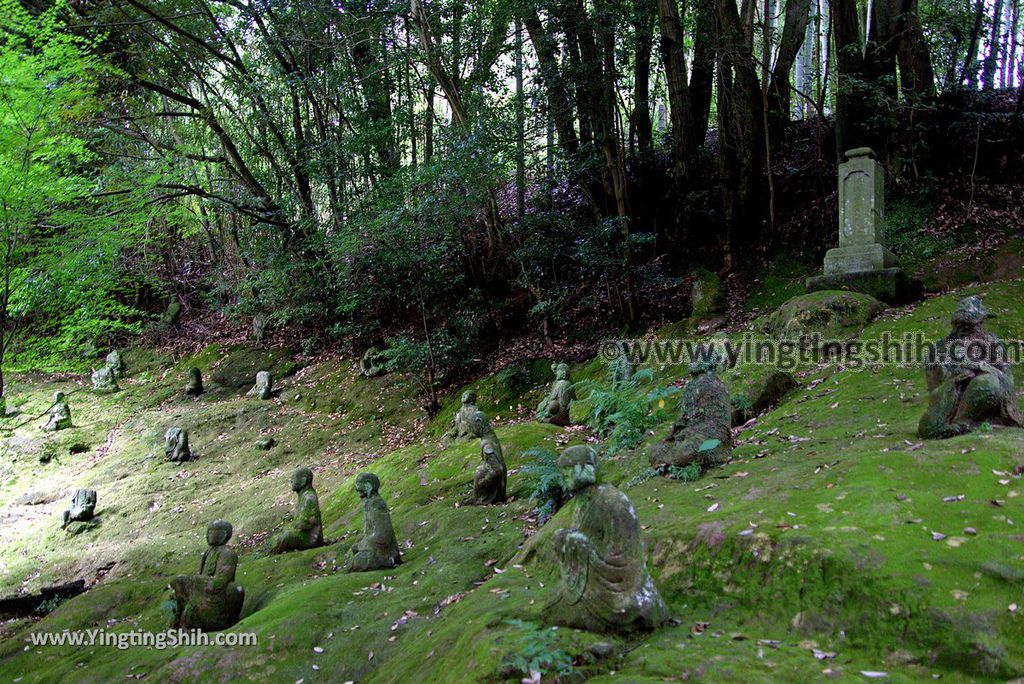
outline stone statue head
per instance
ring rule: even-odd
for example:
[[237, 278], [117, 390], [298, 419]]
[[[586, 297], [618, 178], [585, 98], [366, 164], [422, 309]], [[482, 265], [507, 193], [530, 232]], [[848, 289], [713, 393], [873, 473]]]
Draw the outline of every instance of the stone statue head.
[[461, 399], [463, 405], [471, 405], [476, 404], [477, 398], [477, 394], [476, 390], [471, 389], [465, 391], [462, 396], [462, 401]]
[[694, 350], [694, 356], [689, 365], [689, 371], [691, 375], [696, 376], [715, 371], [721, 366], [723, 359], [720, 352], [716, 346], [712, 344], [698, 344]]
[[492, 427], [487, 416], [484, 412], [478, 410], [472, 414], [469, 420], [469, 426], [470, 434], [475, 437], [480, 438], [492, 431]]
[[561, 363], [553, 363], [551, 367], [557, 381], [558, 380], [568, 380], [570, 370], [568, 364], [563, 362]]
[[974, 295], [965, 298], [960, 301], [951, 319], [953, 326], [970, 326], [972, 327], [981, 325], [986, 319], [994, 317], [984, 306], [980, 297]]
[[53, 403], [58, 404], [66, 400], [66, 398], [64, 393], [60, 391], [56, 391], [53, 396]]
[[207, 543], [211, 546], [219, 546], [227, 544], [231, 537], [233, 532], [231, 524], [227, 521], [222, 519], [218, 519], [210, 523], [207, 529]]
[[357, 475], [355, 482], [355, 487], [361, 498], [367, 498], [379, 492], [380, 480], [375, 474], [367, 472], [362, 472]]
[[189, 368], [189, 378], [194, 382], [201, 379], [202, 376], [199, 368], [194, 366]]
[[564, 449], [557, 461], [558, 466], [562, 469], [571, 490], [575, 492], [596, 483], [597, 453], [593, 448], [587, 445], [577, 445]]
[[298, 467], [291, 472], [290, 481], [291, 491], [298, 492], [313, 484], [313, 474], [310, 468], [306, 467]]

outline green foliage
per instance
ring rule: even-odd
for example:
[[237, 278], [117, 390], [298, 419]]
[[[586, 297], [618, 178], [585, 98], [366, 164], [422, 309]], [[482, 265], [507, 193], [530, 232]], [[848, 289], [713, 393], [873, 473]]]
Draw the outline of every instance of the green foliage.
[[68, 8], [62, 1], [35, 17], [14, 0], [0, 0], [0, 161], [0, 283], [0, 349], [14, 353], [21, 367], [75, 368], [83, 341], [94, 338], [105, 340], [138, 330], [137, 312], [121, 301], [121, 246], [133, 241], [138, 215], [126, 213], [126, 207], [102, 206], [93, 199], [98, 180], [89, 168], [98, 160], [82, 127], [95, 112], [98, 78], [109, 70], [90, 53], [91, 45], [66, 28], [59, 18]]
[[608, 439], [607, 451], [610, 455], [635, 446], [641, 442], [649, 429], [667, 417], [665, 399], [677, 393], [679, 389], [674, 386], [652, 388], [644, 392], [645, 387], [653, 382], [653, 369], [645, 368], [638, 371], [627, 381], [617, 386], [595, 381], [581, 381], [576, 388], [589, 392], [586, 400], [592, 405], [587, 425]]
[[[693, 482], [699, 479], [701, 474], [701, 469], [699, 464], [695, 463], [691, 463], [685, 466], [668, 466], [667, 471], [668, 476], [674, 479], [684, 482]], [[701, 450], [703, 450], [703, 444]]]
[[525, 677], [529, 677], [536, 673], [543, 675], [567, 675], [572, 669], [572, 657], [559, 648], [556, 632], [552, 628], [540, 626], [523, 620], [512, 619], [504, 622], [520, 630], [514, 636], [514, 651], [506, 657], [506, 664]]
[[530, 497], [531, 502], [537, 506], [538, 522], [542, 525], [571, 498], [571, 493], [562, 471], [557, 464], [557, 454], [551, 450], [543, 447], [535, 447], [524, 452], [524, 459], [530, 460], [521, 468], [521, 472], [534, 480], [533, 487]]

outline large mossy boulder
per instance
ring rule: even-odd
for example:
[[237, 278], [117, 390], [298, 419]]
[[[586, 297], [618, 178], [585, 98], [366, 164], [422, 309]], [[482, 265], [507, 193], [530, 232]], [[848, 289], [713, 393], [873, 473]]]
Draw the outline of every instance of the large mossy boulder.
[[733, 368], [723, 374], [722, 378], [729, 391], [732, 426], [738, 426], [779, 403], [785, 395], [797, 386], [797, 381], [792, 374], [777, 367], [758, 364], [750, 364]]
[[816, 334], [821, 341], [845, 341], [855, 338], [884, 308], [883, 304], [871, 296], [854, 292], [834, 290], [815, 292], [791, 298], [769, 315], [759, 320], [758, 326], [762, 332], [777, 340], [806, 340]]
[[252, 387], [253, 380], [258, 372], [264, 370], [269, 371], [273, 378], [285, 378], [300, 369], [301, 365], [292, 359], [290, 351], [284, 347], [261, 348], [242, 345], [227, 349], [210, 374], [210, 379], [219, 386], [238, 389]]

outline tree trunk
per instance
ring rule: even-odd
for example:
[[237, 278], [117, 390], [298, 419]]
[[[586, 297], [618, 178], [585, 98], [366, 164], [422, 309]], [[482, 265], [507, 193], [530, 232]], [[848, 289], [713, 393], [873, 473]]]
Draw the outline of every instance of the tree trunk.
[[640, 151], [648, 150], [652, 145], [653, 137], [649, 90], [652, 46], [653, 38], [653, 21], [655, 14], [654, 0], [636, 0], [634, 27], [636, 43], [636, 53], [634, 61], [634, 107], [632, 122], [637, 146]]
[[788, 122], [791, 102], [790, 89], [790, 73], [806, 37], [809, 24], [811, 0], [789, 0], [786, 4], [783, 30], [775, 65], [771, 72], [768, 96], [769, 119], [774, 130], [780, 130]]
[[685, 53], [685, 46], [680, 14], [676, 0], [658, 0], [661, 52], [666, 74], [667, 87], [670, 106], [670, 116], [672, 132], [673, 167], [676, 179], [685, 178], [695, 147], [693, 140], [694, 129]]

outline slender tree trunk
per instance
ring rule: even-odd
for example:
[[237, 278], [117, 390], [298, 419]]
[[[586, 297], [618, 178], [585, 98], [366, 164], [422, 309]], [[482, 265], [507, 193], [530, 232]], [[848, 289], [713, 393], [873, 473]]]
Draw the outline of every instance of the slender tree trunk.
[[1000, 39], [1003, 8], [1003, 0], [994, 0], [992, 22], [988, 48], [988, 52], [983, 63], [982, 74], [982, 86], [986, 91], [995, 88], [995, 75], [1003, 47]]
[[681, 18], [676, 0], [658, 0], [662, 60], [665, 68], [670, 110], [672, 134], [673, 167], [676, 178], [681, 179], [685, 177], [694, 152], [694, 127], [685, 54], [685, 46]]
[[650, 149], [653, 139], [652, 123], [650, 113], [650, 74], [653, 37], [653, 22], [655, 15], [654, 0], [636, 0], [635, 6], [634, 27], [636, 43], [636, 53], [634, 61], [634, 107], [632, 122], [638, 149], [642, 151]]

